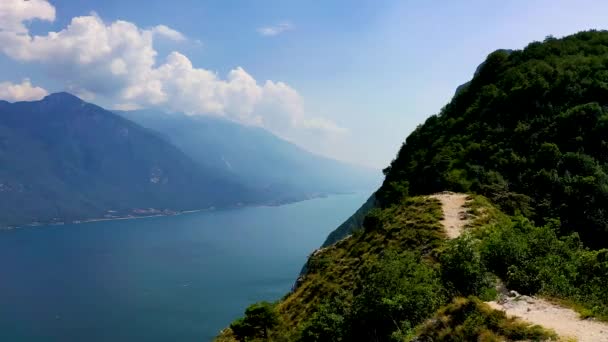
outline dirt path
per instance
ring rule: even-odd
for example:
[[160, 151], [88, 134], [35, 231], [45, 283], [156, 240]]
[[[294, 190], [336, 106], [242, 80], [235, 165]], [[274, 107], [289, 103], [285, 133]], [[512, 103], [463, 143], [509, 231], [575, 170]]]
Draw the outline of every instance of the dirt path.
[[448, 238], [454, 239], [460, 236], [464, 230], [465, 225], [469, 222], [466, 216], [466, 210], [464, 207], [467, 201], [468, 195], [460, 193], [446, 192], [430, 195], [429, 197], [438, 199], [441, 203], [443, 212], [443, 218], [441, 221], [445, 228]]
[[608, 324], [592, 320], [581, 320], [576, 312], [570, 309], [559, 306], [542, 299], [525, 296], [512, 295], [503, 297], [498, 301], [486, 302], [495, 309], [503, 311], [508, 315], [517, 317], [525, 321], [551, 329], [567, 341], [571, 339], [581, 342], [608, 342]]
[[[520, 296], [514, 292], [509, 295], [503, 294], [499, 301], [487, 302], [495, 309], [503, 311], [508, 315], [517, 317], [525, 321], [554, 330], [565, 341], [575, 340], [581, 342], [608, 342], [608, 324], [592, 320], [582, 320], [576, 312], [570, 309], [556, 305], [542, 299], [525, 296]], [[448, 238], [454, 239], [460, 236], [469, 220], [467, 217], [465, 205], [468, 197], [466, 194], [449, 192], [444, 192], [428, 196], [437, 199], [441, 202], [443, 213], [443, 218], [441, 222], [445, 228]]]

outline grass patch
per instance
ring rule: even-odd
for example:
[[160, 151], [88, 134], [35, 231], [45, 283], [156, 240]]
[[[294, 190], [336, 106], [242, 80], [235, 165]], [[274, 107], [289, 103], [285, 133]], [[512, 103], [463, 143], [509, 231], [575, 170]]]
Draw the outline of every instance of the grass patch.
[[507, 317], [505, 313], [492, 308], [475, 297], [458, 297], [438, 311], [435, 316], [415, 329], [415, 337], [421, 340], [429, 339], [436, 342], [445, 341], [480, 341], [484, 342], [512, 340], [529, 340], [536, 341], [557, 340], [557, 335], [552, 331], [536, 325], [532, 325], [512, 317]]
[[364, 270], [374, 263], [388, 250], [404, 252], [408, 251], [421, 255], [432, 261], [431, 252], [441, 246], [444, 237], [441, 224], [442, 210], [438, 201], [424, 197], [413, 197], [406, 200], [401, 204], [389, 208], [372, 210], [364, 220], [364, 228], [349, 238], [311, 254], [307, 264], [307, 271], [297, 289], [282, 301], [277, 307], [289, 325], [296, 327], [313, 314], [323, 302], [335, 296], [338, 291], [352, 292], [361, 281]]

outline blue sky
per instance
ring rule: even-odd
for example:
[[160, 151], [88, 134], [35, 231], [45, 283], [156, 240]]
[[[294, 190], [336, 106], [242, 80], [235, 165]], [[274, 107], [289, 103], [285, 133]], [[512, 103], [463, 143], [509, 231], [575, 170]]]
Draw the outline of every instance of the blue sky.
[[[32, 87], [39, 87], [48, 92], [68, 90], [109, 108], [158, 106], [169, 111], [182, 111], [197, 115], [218, 115], [249, 124], [260, 125], [310, 150], [339, 159], [379, 168], [388, 165], [407, 135], [428, 116], [437, 112], [448, 102], [457, 86], [469, 80], [477, 65], [492, 51], [499, 48], [520, 49], [531, 41], [544, 39], [546, 35], [562, 36], [586, 29], [605, 29], [608, 24], [608, 2], [604, 1], [424, 1], [223, 1], [179, 0], [171, 1], [65, 0], [48, 0], [54, 11], [54, 20], [44, 19], [45, 7], [35, 16], [23, 15], [26, 33], [13, 23], [1, 23], [15, 9], [0, 5], [0, 30], [10, 26], [16, 34], [34, 36], [65, 30], [75, 17], [95, 15], [105, 26], [121, 20], [133, 23], [141, 33], [163, 24], [181, 33], [186, 39], [174, 39], [155, 33], [152, 45], [154, 54], [153, 76], [147, 71], [117, 79], [110, 73], [99, 71], [89, 75], [90, 65], [99, 65], [106, 60], [82, 61], [82, 56], [62, 54], [47, 46], [31, 47], [31, 54], [49, 51], [59, 57], [45, 59], [5, 48], [0, 57], [0, 69], [4, 86], [21, 83], [27, 77]], [[199, 76], [194, 81], [174, 82], [174, 68], [160, 68], [174, 50], [193, 66], [187, 71]], [[232, 89], [210, 99], [206, 99], [207, 75], [202, 69], [218, 76], [211, 84]], [[197, 88], [193, 94], [181, 95], [180, 85]], [[80, 69], [68, 63], [56, 63], [61, 56], [73, 59]], [[157, 81], [160, 89], [134, 90]], [[234, 74], [236, 82], [222, 83], [238, 67], [242, 68]], [[260, 34], [264, 29], [282, 31], [272, 36]], [[116, 48], [109, 53], [114, 56], [124, 53], [123, 48]], [[155, 100], [155, 91], [164, 93]], [[180, 95], [180, 101], [167, 99]], [[87, 50], [75, 49], [75, 55]], [[73, 30], [70, 39], [79, 33]], [[129, 73], [133, 66], [127, 62]]]

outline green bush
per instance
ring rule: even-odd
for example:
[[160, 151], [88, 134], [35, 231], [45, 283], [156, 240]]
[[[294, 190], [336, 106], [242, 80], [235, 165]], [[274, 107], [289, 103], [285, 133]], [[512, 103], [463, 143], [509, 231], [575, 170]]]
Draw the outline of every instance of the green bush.
[[489, 292], [493, 285], [492, 279], [485, 266], [480, 255], [478, 245], [480, 242], [473, 239], [470, 235], [466, 234], [449, 242], [446, 248], [440, 255], [441, 275], [443, 282], [453, 295], [465, 296], [474, 295], [478, 296]]
[[346, 331], [346, 319], [350, 312], [350, 305], [347, 300], [343, 299], [344, 295], [337, 296], [319, 306], [319, 308], [305, 324], [300, 335], [300, 341], [305, 342], [340, 342], [345, 341]]
[[382, 258], [370, 266], [355, 293], [350, 315], [347, 318], [348, 329], [350, 340], [361, 340], [364, 336], [370, 340], [383, 341], [389, 341], [394, 333], [404, 333], [428, 317], [446, 301], [445, 290], [441, 283], [439, 275], [435, 269], [428, 265], [417, 255], [410, 253], [400, 256], [390, 251]]
[[541, 294], [570, 302], [584, 309], [589, 314], [601, 318], [608, 319], [608, 249], [594, 251], [584, 248], [576, 234], [559, 238], [555, 230], [561, 225], [555, 221], [539, 228], [523, 217], [515, 217], [511, 223], [499, 225], [483, 240], [481, 247], [482, 258], [487, 267], [505, 281], [507, 287], [526, 294]]
[[412, 328], [434, 313], [446, 300], [446, 291], [442, 285], [438, 272], [414, 253], [399, 254], [393, 251], [387, 251], [382, 257], [368, 265], [362, 277], [358, 280], [350, 301], [346, 299], [347, 295], [338, 296], [319, 306], [318, 310], [305, 323], [299, 340], [308, 342], [356, 341], [388, 341], [406, 336], [411, 332]]
[[246, 341], [257, 338], [261, 338], [267, 340], [269, 336], [269, 331], [279, 324], [279, 320], [278, 315], [273, 304], [266, 302], [261, 302], [250, 305], [246, 310], [244, 317], [237, 320], [230, 325], [232, 332], [239, 341]]

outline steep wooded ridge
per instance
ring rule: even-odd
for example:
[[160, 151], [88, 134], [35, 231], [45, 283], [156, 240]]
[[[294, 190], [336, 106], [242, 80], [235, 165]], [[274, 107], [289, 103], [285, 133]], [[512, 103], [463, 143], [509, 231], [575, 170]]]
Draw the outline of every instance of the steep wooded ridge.
[[583, 32], [563, 39], [549, 38], [542, 43], [533, 43], [521, 51], [499, 51], [492, 53], [482, 65], [473, 79], [439, 114], [429, 118], [409, 136], [395, 159], [385, 171], [386, 178], [377, 196], [382, 206], [389, 206], [405, 191], [412, 195], [425, 194], [446, 190], [483, 193], [508, 213], [519, 212], [541, 224], [553, 218], [560, 219], [562, 232], [577, 231], [588, 244], [604, 247], [608, 244], [608, 102], [608, 32]]
[[[608, 128], [608, 31], [587, 31], [560, 39], [549, 37], [542, 42], [533, 42], [521, 51], [499, 50], [489, 55], [472, 78], [437, 115], [431, 117], [407, 138], [396, 158], [385, 171], [385, 181], [374, 196], [373, 206], [368, 203], [348, 222], [360, 225], [359, 230], [349, 224], [331, 238], [335, 243], [313, 252], [293, 291], [276, 303], [259, 303], [247, 309], [244, 316], [219, 335], [218, 341], [244, 340], [303, 341], [489, 341], [546, 340], [578, 338], [581, 342], [606, 339], [608, 312], [608, 249], [603, 249], [608, 243]], [[488, 306], [487, 301], [506, 303], [503, 287], [525, 295], [533, 301], [574, 309], [580, 316], [564, 317], [573, 335], [534, 325]], [[436, 194], [446, 191], [469, 194], [449, 197], [460, 204], [452, 206]], [[530, 313], [521, 318], [542, 323]], [[445, 224], [456, 228], [449, 236]], [[582, 319], [595, 320], [598, 324], [590, 324]], [[585, 331], [592, 326], [599, 327], [596, 331]]]

